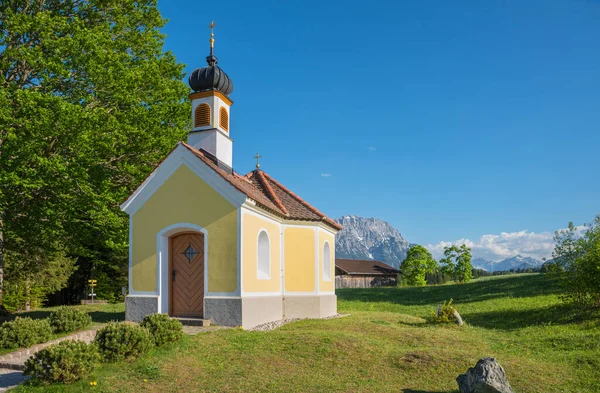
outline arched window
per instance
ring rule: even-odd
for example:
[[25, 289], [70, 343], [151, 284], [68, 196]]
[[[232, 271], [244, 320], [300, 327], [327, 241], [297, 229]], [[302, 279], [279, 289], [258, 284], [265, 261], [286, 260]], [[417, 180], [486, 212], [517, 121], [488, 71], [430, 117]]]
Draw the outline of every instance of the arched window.
[[266, 232], [263, 229], [259, 234], [258, 238], [257, 251], [257, 278], [262, 279], [270, 279], [270, 243], [269, 238]]
[[210, 106], [205, 103], [201, 103], [196, 107], [194, 119], [194, 123], [195, 127], [210, 126]]
[[220, 112], [220, 127], [226, 131], [228, 131], [229, 124], [228, 113], [226, 108], [225, 107], [221, 107]]
[[323, 252], [323, 276], [324, 280], [330, 281], [331, 279], [331, 252], [329, 243], [327, 241], [324, 243]]

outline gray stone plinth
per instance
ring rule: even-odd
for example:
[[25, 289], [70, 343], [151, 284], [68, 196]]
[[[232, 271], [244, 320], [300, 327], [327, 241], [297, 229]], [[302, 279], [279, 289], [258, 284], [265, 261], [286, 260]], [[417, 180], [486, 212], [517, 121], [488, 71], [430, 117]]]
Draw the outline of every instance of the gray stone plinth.
[[212, 323], [223, 326], [242, 326], [242, 300], [238, 298], [227, 299], [229, 298], [205, 298], [204, 311], [204, 318], [211, 320]]
[[146, 315], [153, 314], [158, 312], [158, 296], [139, 296], [131, 295], [126, 297], [126, 304], [125, 319], [128, 321], [141, 322]]

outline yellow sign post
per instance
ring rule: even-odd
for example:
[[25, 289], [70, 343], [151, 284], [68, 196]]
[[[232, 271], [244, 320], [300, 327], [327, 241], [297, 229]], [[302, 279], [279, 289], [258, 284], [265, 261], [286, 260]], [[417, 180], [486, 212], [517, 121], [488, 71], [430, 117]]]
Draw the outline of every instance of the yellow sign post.
[[88, 281], [88, 285], [91, 289], [91, 293], [88, 295], [91, 296], [91, 304], [95, 303], [94, 302], [94, 298], [96, 294], [94, 293], [94, 289], [97, 285], [97, 280], [93, 279], [89, 279]]

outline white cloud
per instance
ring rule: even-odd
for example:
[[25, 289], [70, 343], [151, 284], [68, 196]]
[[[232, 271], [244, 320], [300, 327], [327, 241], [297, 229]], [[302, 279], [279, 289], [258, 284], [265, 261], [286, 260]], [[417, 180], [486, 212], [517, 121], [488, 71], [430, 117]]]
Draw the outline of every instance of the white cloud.
[[[555, 233], [551, 232], [543, 232], [537, 233], [523, 230], [515, 232], [502, 232], [498, 235], [494, 234], [486, 234], [481, 236], [479, 240], [473, 241], [464, 238], [454, 241], [442, 241], [436, 244], [428, 244], [424, 246], [431, 252], [434, 257], [439, 258], [443, 255], [444, 247], [456, 244], [465, 244], [472, 249], [472, 254], [474, 258], [483, 258], [488, 260], [497, 261], [519, 254], [523, 256], [530, 257], [540, 260], [543, 258], [551, 258], [555, 243], [553, 239]], [[581, 235], [586, 229], [585, 225], [576, 227], [578, 235]]]
[[330, 177], [333, 175], [329, 173], [322, 173], [321, 176], [324, 177]]
[[374, 151], [377, 149], [373, 146], [371, 146], [367, 149], [370, 151]]

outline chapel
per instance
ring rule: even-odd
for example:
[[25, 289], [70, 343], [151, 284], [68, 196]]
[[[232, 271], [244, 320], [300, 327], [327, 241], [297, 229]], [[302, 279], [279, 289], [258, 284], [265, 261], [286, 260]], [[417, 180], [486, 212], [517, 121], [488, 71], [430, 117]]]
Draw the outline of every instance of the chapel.
[[209, 53], [206, 66], [193, 71], [189, 77], [192, 127], [185, 142], [179, 142], [146, 179], [120, 207], [129, 215], [129, 290], [126, 299], [126, 320], [139, 321], [148, 314], [161, 313], [187, 320], [202, 320], [225, 326], [242, 326], [245, 330], [267, 322], [288, 318], [323, 318], [337, 314], [336, 296], [334, 287], [335, 236], [342, 227], [261, 169], [260, 165], [245, 175], [233, 170], [233, 147], [231, 117], [233, 81], [219, 66], [214, 52], [215, 34], [211, 32]]

